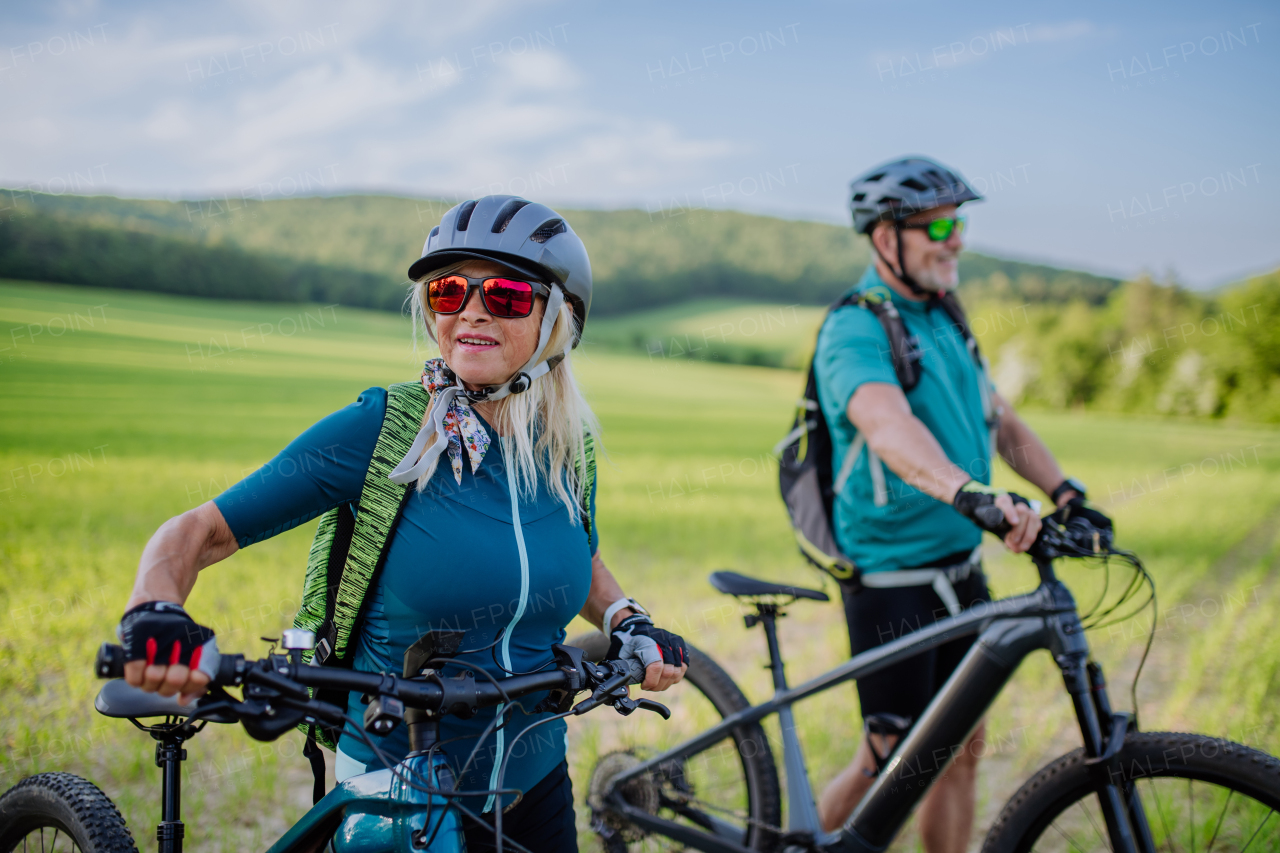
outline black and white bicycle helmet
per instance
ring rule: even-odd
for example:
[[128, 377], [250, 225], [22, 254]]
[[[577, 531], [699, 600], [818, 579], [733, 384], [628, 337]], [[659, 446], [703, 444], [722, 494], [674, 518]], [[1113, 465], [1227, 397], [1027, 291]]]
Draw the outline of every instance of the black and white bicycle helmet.
[[585, 246], [563, 217], [547, 206], [510, 195], [489, 195], [479, 199], [462, 202], [445, 213], [439, 225], [431, 230], [424, 245], [421, 258], [412, 264], [408, 272], [409, 280], [419, 281], [433, 271], [463, 260], [476, 259], [497, 261], [526, 276], [550, 284], [559, 284], [575, 312], [579, 331], [572, 345], [577, 346], [589, 312], [592, 289], [591, 267]]
[[911, 215], [940, 206], [982, 200], [981, 196], [955, 171], [931, 159], [923, 157], [909, 157], [873, 168], [852, 181], [850, 187], [850, 207], [855, 231], [867, 235], [876, 223], [882, 221], [899, 221]]

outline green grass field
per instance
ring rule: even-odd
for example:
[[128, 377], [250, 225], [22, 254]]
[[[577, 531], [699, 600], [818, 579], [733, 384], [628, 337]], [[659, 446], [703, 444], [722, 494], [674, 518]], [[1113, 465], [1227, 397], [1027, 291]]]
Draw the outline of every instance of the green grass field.
[[[138, 840], [147, 845], [160, 809], [152, 742], [127, 724], [95, 715], [90, 664], [95, 645], [112, 637], [145, 539], [166, 519], [208, 499], [266, 460], [303, 428], [371, 386], [414, 378], [419, 366], [404, 318], [337, 307], [245, 304], [7, 282], [0, 286], [0, 633], [0, 787], [39, 770], [68, 769], [94, 780], [121, 805]], [[1144, 729], [1198, 730], [1280, 752], [1280, 595], [1274, 574], [1280, 563], [1280, 431], [1202, 423], [1031, 412], [1028, 418], [1073, 473], [1116, 515], [1121, 544], [1142, 554], [1159, 585], [1156, 644], [1139, 692]], [[602, 336], [578, 352], [577, 367], [602, 422], [610, 462], [601, 468], [598, 510], [603, 555], [630, 593], [649, 604], [663, 622], [720, 660], [755, 701], [767, 696], [762, 636], [745, 631], [737, 610], [704, 581], [709, 571], [724, 567], [811, 586], [823, 583], [795, 554], [768, 452], [786, 428], [802, 377], [794, 371], [709, 363], [656, 353], [619, 354]], [[259, 745], [237, 729], [222, 726], [190, 744], [184, 815], [191, 850], [240, 850], [266, 846], [309, 805], [309, 772], [296, 737]], [[313, 524], [244, 550], [206, 573], [189, 604], [195, 617], [217, 628], [224, 649], [255, 654], [292, 619]], [[990, 713], [990, 757], [982, 776], [979, 832], [1030, 771], [1079, 743], [1055, 667], [1044, 655], [1029, 661]], [[845, 686], [798, 707], [814, 784], [824, 782], [848, 759], [859, 730], [855, 693]], [[782, 626], [792, 681], [816, 674], [847, 656], [848, 642], [837, 604], [800, 603]], [[1121, 706], [1152, 619], [1146, 616], [1091, 637]], [[583, 795], [593, 757], [633, 724], [603, 719], [607, 711], [570, 725], [576, 790]], [[998, 593], [1008, 594], [1033, 584], [1032, 566], [990, 543], [988, 567]], [[742, 321], [755, 308], [720, 304], [664, 319], [664, 331], [686, 323]], [[1083, 603], [1099, 590], [1100, 572], [1080, 565], [1062, 571]], [[770, 347], [811, 340], [811, 327], [799, 321], [770, 335]], [[916, 848], [910, 832], [898, 847]]]

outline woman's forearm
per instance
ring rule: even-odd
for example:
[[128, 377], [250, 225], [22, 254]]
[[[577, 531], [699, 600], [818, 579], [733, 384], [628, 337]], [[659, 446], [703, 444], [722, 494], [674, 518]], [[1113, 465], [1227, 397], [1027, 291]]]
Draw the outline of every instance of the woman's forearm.
[[[626, 597], [621, 587], [605, 565], [597, 550], [592, 559], [592, 581], [586, 603], [580, 612], [581, 616], [603, 631], [603, 616], [609, 606], [620, 599]], [[611, 620], [615, 625], [624, 618], [635, 613], [630, 607], [620, 608]]]
[[162, 600], [183, 604], [190, 594], [200, 570], [233, 554], [239, 548], [234, 536], [216, 505], [211, 501], [166, 521], [149, 540], [142, 554], [133, 590], [125, 609], [150, 601]]

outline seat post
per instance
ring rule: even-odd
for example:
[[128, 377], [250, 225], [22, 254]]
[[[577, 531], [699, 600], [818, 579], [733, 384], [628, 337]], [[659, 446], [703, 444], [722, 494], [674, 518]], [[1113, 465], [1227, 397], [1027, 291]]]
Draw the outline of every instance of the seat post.
[[787, 689], [787, 685], [783, 662], [777, 637], [776, 622], [777, 617], [784, 614], [780, 612], [777, 604], [756, 602], [758, 621], [762, 624], [766, 635], [770, 659], [770, 668], [773, 678], [775, 690], [780, 691]]
[[186, 736], [182, 725], [156, 727], [151, 732], [156, 741], [156, 763], [163, 771], [161, 821], [158, 825], [156, 834], [160, 853], [183, 853], [184, 824], [181, 820], [181, 762], [187, 758], [186, 750], [181, 746]]

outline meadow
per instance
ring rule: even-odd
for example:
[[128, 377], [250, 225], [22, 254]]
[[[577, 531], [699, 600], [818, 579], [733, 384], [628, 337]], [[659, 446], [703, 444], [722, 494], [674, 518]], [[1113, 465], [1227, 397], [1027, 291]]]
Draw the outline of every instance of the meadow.
[[[372, 386], [415, 378], [423, 355], [411, 348], [406, 318], [332, 305], [245, 303], [18, 282], [0, 282], [0, 737], [0, 788], [38, 771], [69, 769], [96, 782], [121, 806], [139, 842], [148, 846], [160, 808], [152, 742], [129, 725], [94, 714], [90, 663], [97, 644], [112, 637], [144, 543], [162, 521], [207, 500], [261, 464], [305, 427]], [[1280, 585], [1280, 431], [1201, 421], [1031, 410], [1024, 414], [1072, 472], [1116, 518], [1120, 543], [1140, 554], [1159, 585], [1159, 609], [1091, 636], [1121, 706], [1150, 628], [1156, 641], [1138, 692], [1143, 728], [1203, 731], [1280, 753]], [[601, 469], [598, 509], [602, 554], [630, 594], [649, 604], [658, 618], [719, 660], [757, 702], [768, 694], [763, 637], [744, 628], [737, 607], [706, 584], [706, 574], [721, 567], [838, 592], [798, 558], [779, 497], [770, 449], [787, 428], [802, 379], [798, 371], [673, 357], [669, 347], [637, 349], [628, 330], [612, 320], [574, 356], [577, 369], [601, 421], [609, 460]], [[184, 812], [189, 850], [263, 849], [310, 805], [310, 775], [297, 736], [261, 745], [233, 727], [218, 727], [190, 743]], [[207, 571], [188, 605], [195, 618], [217, 629], [223, 649], [259, 655], [293, 616], [313, 523], [238, 553]], [[1026, 663], [989, 714], [989, 756], [981, 779], [979, 833], [1031, 771], [1079, 743], [1057, 671], [1044, 655]], [[846, 686], [797, 707], [815, 785], [833, 775], [848, 758], [860, 731], [855, 692]], [[781, 634], [793, 682], [817, 674], [847, 656], [848, 642], [839, 605], [807, 602], [790, 607]], [[620, 725], [598, 713], [569, 727], [575, 788], [582, 797], [593, 759]], [[1035, 582], [1031, 564], [988, 541], [988, 571], [1000, 595], [1027, 589]], [[778, 307], [715, 303], [660, 327], [695, 335], [706, 318], [746, 318]], [[770, 332], [770, 351], [803, 351], [813, 327], [798, 314], [793, 326]], [[1097, 568], [1077, 563], [1062, 572], [1083, 603], [1102, 590]], [[596, 849], [580, 808], [583, 850]], [[1013, 474], [1000, 468], [996, 481], [1012, 485]], [[916, 849], [910, 831], [896, 847]]]

